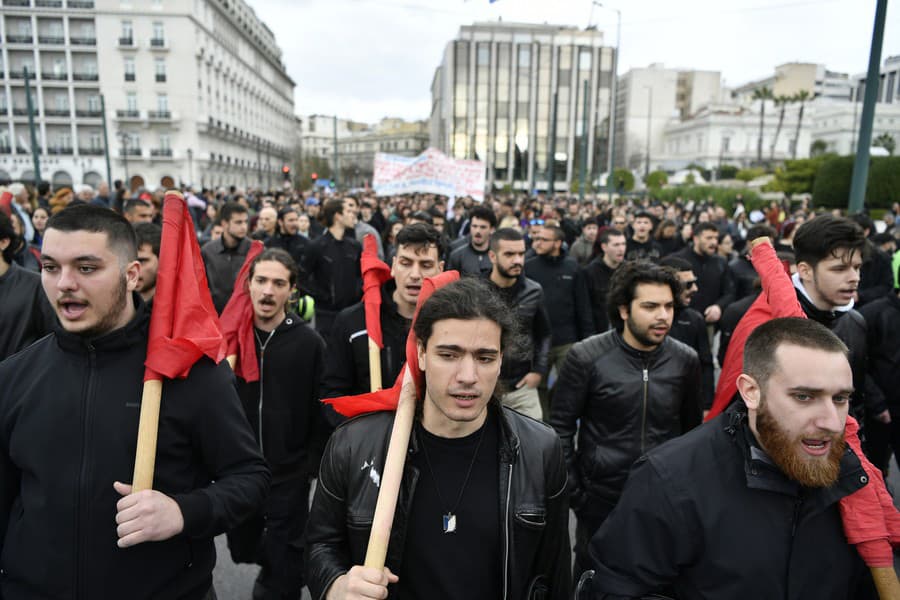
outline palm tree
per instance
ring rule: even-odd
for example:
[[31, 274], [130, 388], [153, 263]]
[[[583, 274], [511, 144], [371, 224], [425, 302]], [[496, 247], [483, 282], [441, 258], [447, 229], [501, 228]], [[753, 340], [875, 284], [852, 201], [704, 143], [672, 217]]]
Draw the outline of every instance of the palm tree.
[[784, 95], [779, 95], [774, 98], [775, 107], [780, 107], [779, 118], [775, 134], [770, 147], [770, 162], [774, 161], [774, 155], [777, 142], [783, 123], [787, 104], [791, 103], [794, 99], [792, 97]]
[[760, 100], [760, 126], [757, 153], [757, 163], [762, 165], [763, 139], [763, 135], [765, 111], [765, 101], [773, 98], [773, 93], [771, 89], [766, 86], [754, 90], [752, 97], [753, 100]]
[[792, 158], [796, 160], [796, 155], [799, 144], [799, 137], [802, 125], [803, 116], [804, 114], [805, 102], [811, 98], [810, 93], [806, 90], [801, 90], [793, 96], [793, 101], [801, 103], [798, 115], [798, 120], [792, 154]]

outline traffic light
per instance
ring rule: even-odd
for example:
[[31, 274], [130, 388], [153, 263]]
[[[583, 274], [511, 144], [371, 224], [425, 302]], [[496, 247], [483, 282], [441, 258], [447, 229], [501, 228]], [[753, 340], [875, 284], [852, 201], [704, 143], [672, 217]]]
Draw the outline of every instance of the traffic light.
[[285, 180], [290, 180], [290, 174], [291, 168], [287, 165], [283, 165], [282, 170], [283, 176]]
[[311, 179], [313, 180], [314, 183], [318, 178], [318, 177], [317, 173], [313, 172], [311, 175]]

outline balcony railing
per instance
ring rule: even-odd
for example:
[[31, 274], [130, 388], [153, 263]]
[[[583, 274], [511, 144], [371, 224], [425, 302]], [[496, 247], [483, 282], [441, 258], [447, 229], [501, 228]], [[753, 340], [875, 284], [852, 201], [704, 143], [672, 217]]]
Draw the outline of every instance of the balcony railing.
[[99, 81], [99, 74], [95, 73], [77, 73], [73, 74], [73, 81]]
[[6, 116], [8, 113], [8, 108], [5, 106], [0, 106], [0, 116]]
[[136, 148], [128, 147], [129, 148], [120, 149], [120, 155], [125, 156], [141, 156], [142, 152], [140, 148]]
[[48, 148], [47, 153], [51, 155], [70, 155], [74, 152], [72, 147], [62, 147], [58, 146], [54, 147]]
[[[134, 37], [123, 37], [118, 37], [118, 45], [121, 46], [134, 47]], [[71, 0], [70, 3], [71, 6]]]
[[100, 156], [104, 154], [103, 148], [87, 147], [79, 147], [78, 152], [80, 155], [87, 156]]
[[[25, 79], [25, 73], [24, 69], [14, 69], [9, 72], [9, 79]], [[35, 80], [35, 74], [32, 68], [28, 68], [28, 80]]]
[[166, 82], [168, 77], [164, 74], [159, 74], [159, 73], [155, 75], [155, 81], [158, 82]]
[[133, 82], [137, 79], [135, 73], [125, 73], [124, 76], [124, 80], [127, 82]]
[[65, 39], [63, 36], [41, 35], [39, 33], [38, 40], [40, 44], [46, 44], [61, 45], [65, 43]]
[[148, 118], [154, 120], [168, 120], [172, 118], [171, 111], [165, 110], [158, 111], [148, 111]]
[[14, 107], [12, 112], [14, 116], [28, 116], [29, 112], [27, 108], [24, 108]]
[[76, 117], [93, 118], [99, 118], [103, 116], [102, 111], [98, 110], [80, 109], [76, 109]]
[[68, 0], [67, 6], [71, 9], [94, 9], [94, 0]]
[[3, 0], [3, 7], [30, 7], [30, 0]]
[[42, 8], [62, 8], [63, 3], [62, 0], [35, 0], [35, 6]]
[[68, 109], [46, 109], [45, 107], [44, 112], [45, 117], [70, 117], [72, 112]]
[[42, 72], [41, 76], [42, 80], [53, 81], [68, 81], [68, 73], [54, 73]]
[[11, 146], [5, 145], [0, 145], [0, 154], [12, 154], [12, 150]]
[[152, 157], [172, 157], [173, 153], [171, 148], [162, 148], [160, 149], [151, 149], [150, 153]]
[[95, 35], [90, 37], [70, 37], [70, 43], [73, 45], [91, 46], [95, 46], [97, 41]]
[[165, 48], [166, 44], [166, 40], [163, 38], [151, 38], [150, 43], [151, 48]]
[[122, 119], [140, 119], [140, 112], [137, 110], [117, 110], [116, 112], [117, 118]]
[[6, 42], [14, 44], [32, 44], [34, 39], [32, 35], [22, 35], [10, 34], [6, 36]]

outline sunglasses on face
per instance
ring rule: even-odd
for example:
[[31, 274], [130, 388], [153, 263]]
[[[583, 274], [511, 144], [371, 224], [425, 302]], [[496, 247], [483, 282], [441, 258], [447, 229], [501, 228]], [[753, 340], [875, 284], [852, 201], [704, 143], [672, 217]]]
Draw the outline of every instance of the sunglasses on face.
[[698, 282], [697, 278], [692, 280], [684, 281], [683, 284], [685, 288], [689, 289], [694, 287], [698, 287]]
[[531, 220], [530, 220], [529, 224], [533, 226], [538, 225], [543, 225], [545, 220], [541, 219], [533, 219]]

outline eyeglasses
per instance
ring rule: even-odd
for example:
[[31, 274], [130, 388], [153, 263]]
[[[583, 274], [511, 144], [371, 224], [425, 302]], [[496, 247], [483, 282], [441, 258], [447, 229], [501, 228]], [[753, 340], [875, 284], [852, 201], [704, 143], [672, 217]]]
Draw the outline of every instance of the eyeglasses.
[[538, 225], [543, 225], [545, 220], [541, 219], [533, 219], [529, 221], [529, 224], [533, 226]]
[[621, 221], [617, 220], [612, 223], [615, 225], [625, 225], [626, 223], [625, 221]]
[[535, 242], [551, 242], [556, 241], [556, 240], [552, 238], [540, 237], [532, 237], [532, 241]]
[[698, 287], [698, 282], [697, 278], [692, 280], [684, 281], [683, 283], [685, 287], [689, 289], [693, 287]]

